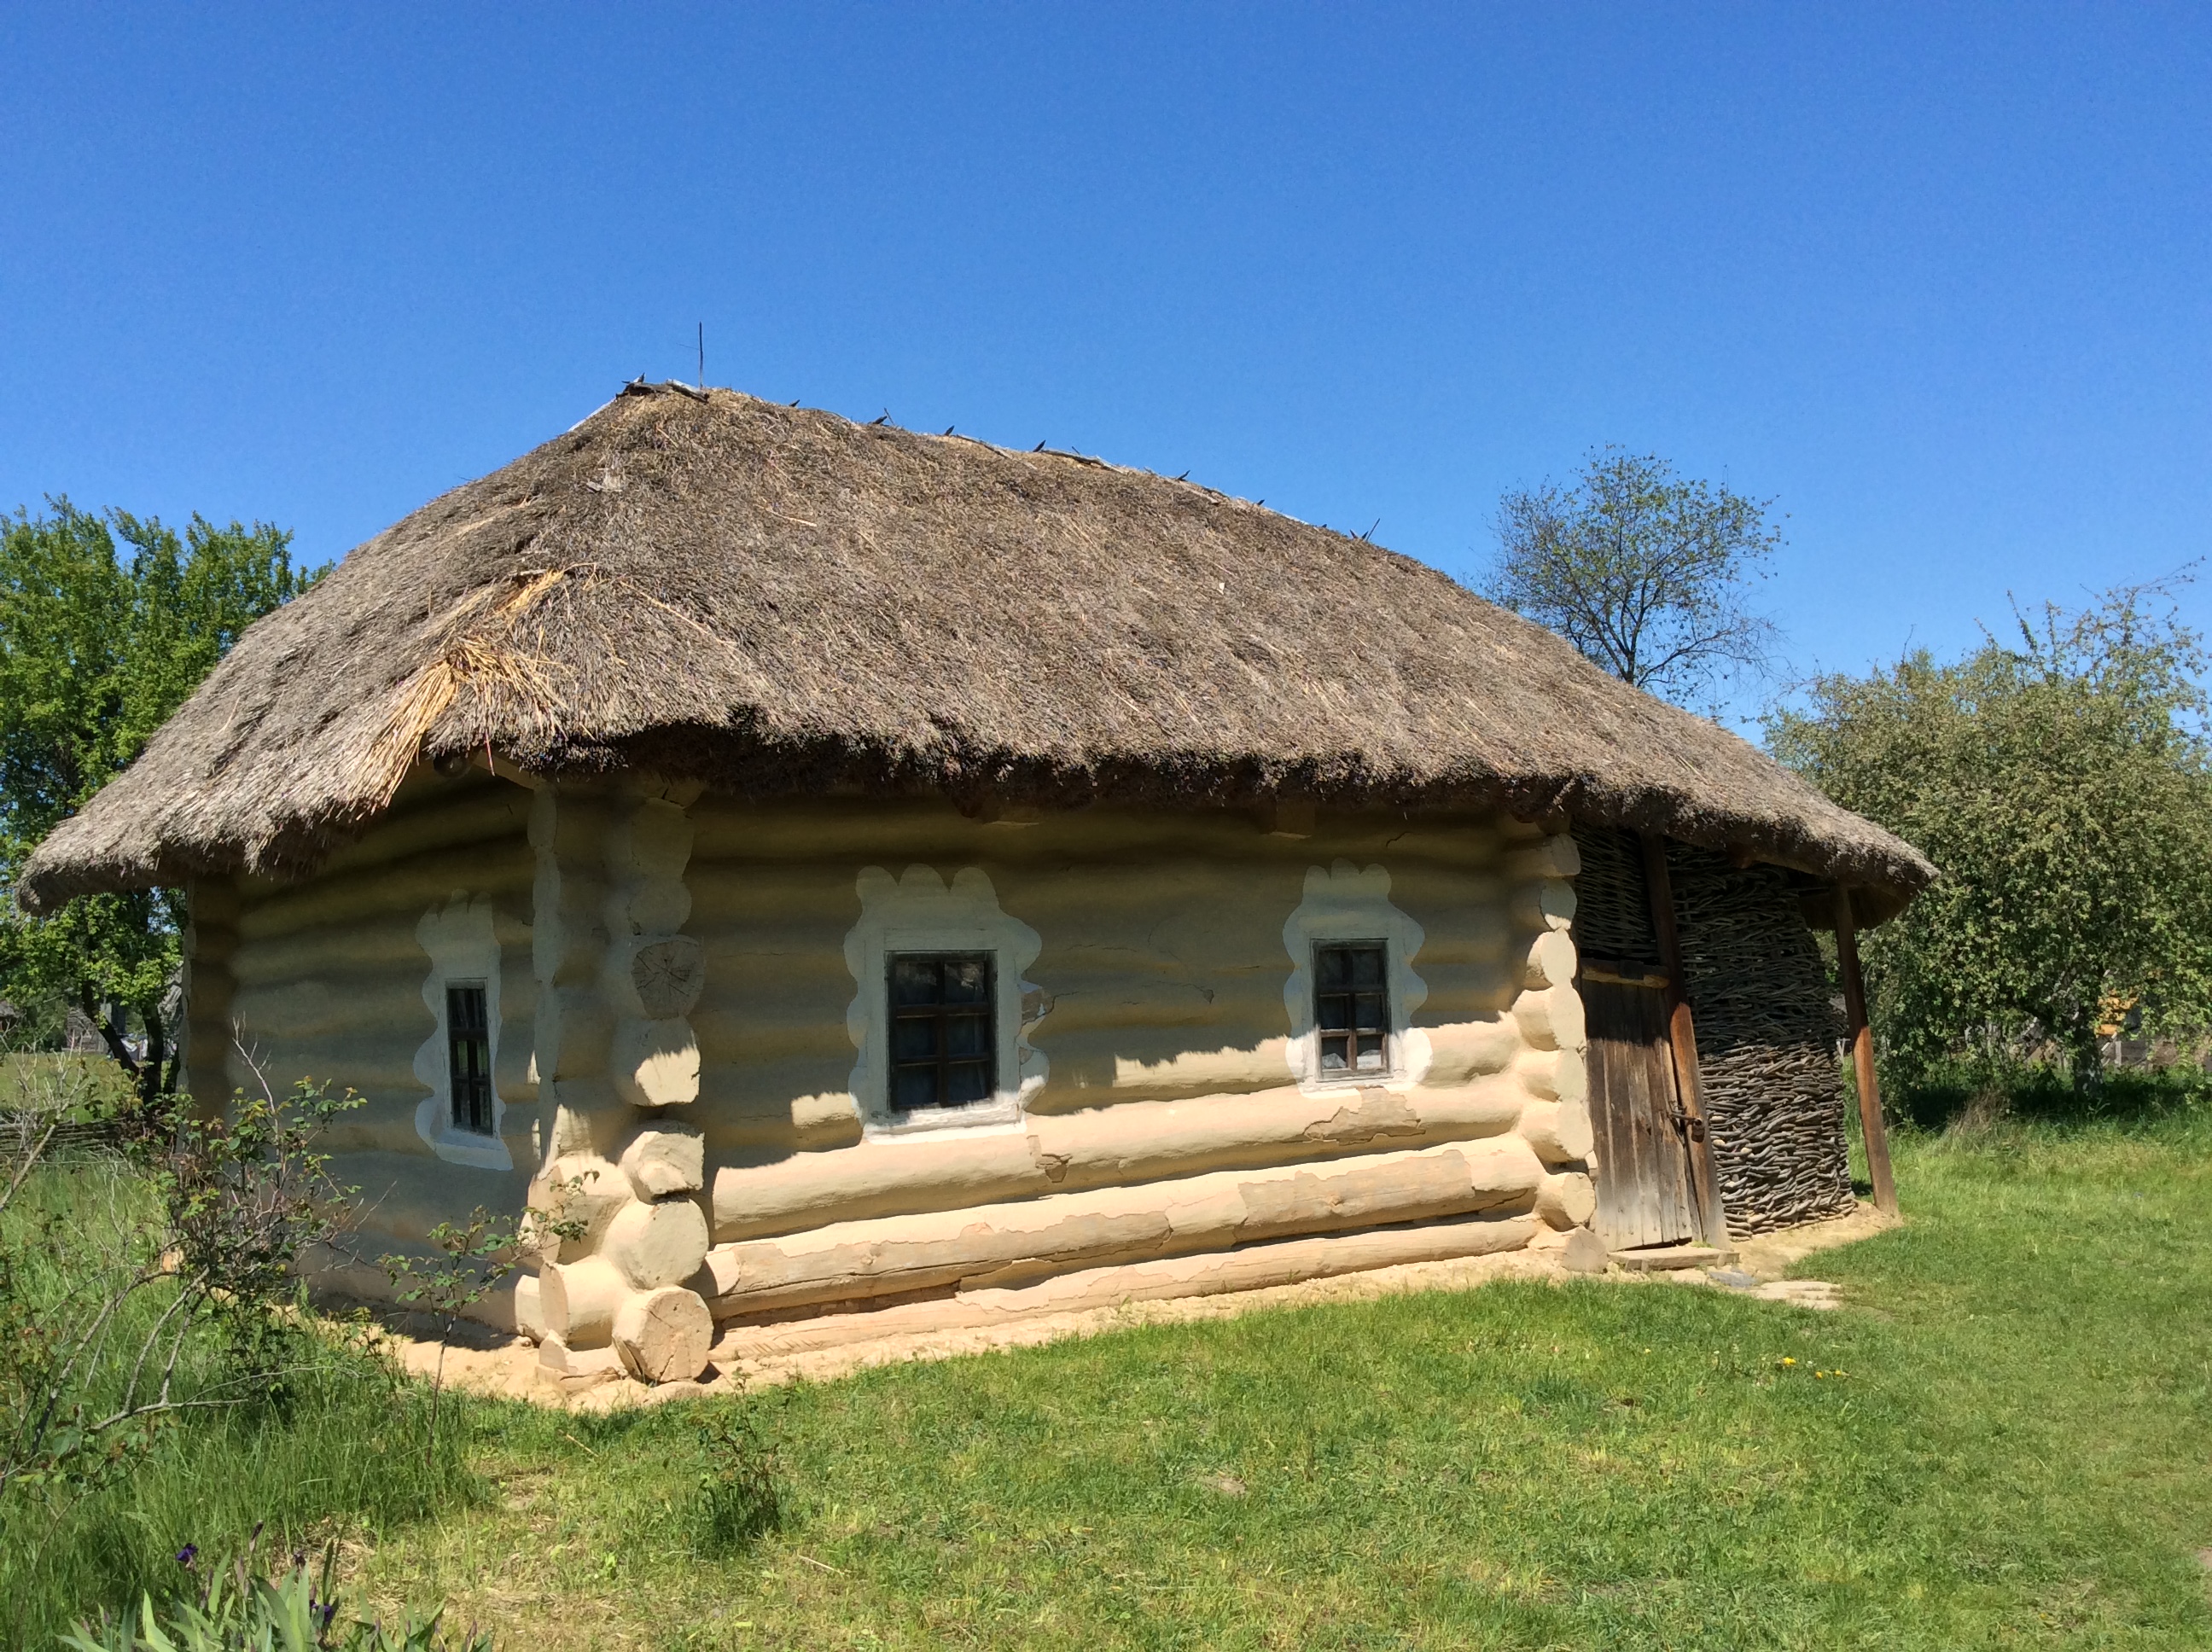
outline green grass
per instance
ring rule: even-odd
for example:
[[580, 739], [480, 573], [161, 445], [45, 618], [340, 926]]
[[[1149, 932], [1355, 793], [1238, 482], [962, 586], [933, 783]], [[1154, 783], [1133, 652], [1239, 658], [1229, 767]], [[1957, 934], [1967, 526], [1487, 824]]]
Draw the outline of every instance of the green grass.
[[[1487, 1648], [2202, 1647], [2212, 1643], [2212, 1597], [2197, 1555], [2212, 1532], [2212, 1110], [2143, 1105], [2104, 1117], [1900, 1139], [1895, 1153], [1910, 1225], [1801, 1267], [1844, 1286], [1846, 1308], [1827, 1315], [1671, 1285], [1507, 1285], [1152, 1327], [995, 1356], [892, 1368], [757, 1399], [781, 1446], [786, 1525], [734, 1558], [693, 1554], [701, 1406], [590, 1418], [479, 1400], [464, 1407], [476, 1483], [418, 1515], [403, 1497], [368, 1509], [348, 1552], [355, 1582], [386, 1604], [452, 1599], [451, 1621], [495, 1624], [507, 1645], [540, 1647]], [[170, 1467], [144, 1516], [162, 1545], [216, 1529]], [[222, 1521], [244, 1520], [256, 1491], [224, 1489]], [[295, 1518], [343, 1504], [304, 1499]]]
[[1083, 1647], [2199, 1647], [2212, 1643], [2205, 1574], [2193, 1553], [2212, 1543], [2212, 1127], [2201, 1114], [1899, 1142], [1909, 1228], [1809, 1261], [1803, 1272], [1844, 1284], [1848, 1308], [1826, 1315], [1671, 1285], [1504, 1286], [1145, 1329], [1026, 1351], [886, 1370], [758, 1401], [776, 1418], [793, 1517], [746, 1558], [705, 1562], [686, 1552], [699, 1446], [682, 1411], [586, 1421], [485, 1405], [471, 1418], [495, 1500], [386, 1535], [362, 1559], [367, 1579], [391, 1596], [453, 1594], [458, 1608], [543, 1644]]
[[[477, 1486], [458, 1450], [448, 1448], [425, 1461], [424, 1394], [372, 1357], [320, 1340], [302, 1339], [294, 1361], [245, 1406], [191, 1414], [161, 1433], [133, 1472], [118, 1481], [11, 1494], [0, 1515], [0, 1645], [48, 1648], [73, 1619], [134, 1603], [140, 1590], [172, 1591], [183, 1575], [173, 1557], [187, 1542], [216, 1552], [241, 1545], [260, 1521], [271, 1528], [264, 1552], [308, 1541], [325, 1529], [382, 1529], [467, 1502]], [[151, 1196], [143, 1179], [111, 1157], [35, 1173], [0, 1222], [0, 1235], [27, 1297], [50, 1303], [64, 1291], [94, 1292], [129, 1260], [109, 1260], [115, 1233], [137, 1229]], [[228, 1373], [212, 1332], [192, 1338], [179, 1366], [177, 1395], [186, 1401], [206, 1396]], [[82, 1395], [96, 1416], [120, 1388], [113, 1366]], [[159, 1290], [135, 1299], [125, 1321], [141, 1327], [166, 1300]]]

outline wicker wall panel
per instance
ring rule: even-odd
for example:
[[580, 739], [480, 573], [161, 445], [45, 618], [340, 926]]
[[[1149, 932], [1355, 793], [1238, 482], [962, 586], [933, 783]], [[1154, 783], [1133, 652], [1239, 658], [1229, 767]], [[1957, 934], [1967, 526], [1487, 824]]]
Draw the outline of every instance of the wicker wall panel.
[[[1853, 1207], [1844, 1127], [1844, 1103], [1836, 1043], [1842, 1031], [1817, 944], [1803, 920], [1788, 873], [1771, 866], [1732, 867], [1723, 855], [1669, 842], [1668, 858], [1688, 997], [1695, 1016], [1702, 1090], [1730, 1230], [1747, 1237], [1847, 1212]], [[1577, 882], [1577, 944], [1592, 957], [1656, 957], [1656, 941], [1634, 951], [1631, 939], [1650, 932], [1637, 841], [1626, 832], [1577, 828], [1585, 871]]]

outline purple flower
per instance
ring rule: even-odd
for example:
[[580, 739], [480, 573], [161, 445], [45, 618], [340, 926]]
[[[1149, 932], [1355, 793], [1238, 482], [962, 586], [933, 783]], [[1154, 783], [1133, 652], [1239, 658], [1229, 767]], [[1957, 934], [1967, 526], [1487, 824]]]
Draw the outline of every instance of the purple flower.
[[176, 1553], [175, 1559], [180, 1565], [190, 1567], [193, 1563], [198, 1552], [197, 1545], [189, 1542]]

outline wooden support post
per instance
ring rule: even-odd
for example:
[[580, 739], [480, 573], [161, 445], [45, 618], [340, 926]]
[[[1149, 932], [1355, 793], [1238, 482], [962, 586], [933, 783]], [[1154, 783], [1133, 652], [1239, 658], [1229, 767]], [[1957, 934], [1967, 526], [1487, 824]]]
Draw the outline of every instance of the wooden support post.
[[1702, 1241], [1723, 1251], [1731, 1248], [1707, 1121], [1703, 1112], [1693, 1017], [1688, 1001], [1662, 835], [1640, 834], [1647, 896], [1667, 983], [1668, 1033], [1677, 1097], [1684, 1118]]
[[1882, 1212], [1894, 1216], [1899, 1207], [1887, 1146], [1850, 891], [1840, 883], [1834, 889], [1834, 921], [1839, 973], [1842, 980], [1863, 1137], [1875, 1206]]

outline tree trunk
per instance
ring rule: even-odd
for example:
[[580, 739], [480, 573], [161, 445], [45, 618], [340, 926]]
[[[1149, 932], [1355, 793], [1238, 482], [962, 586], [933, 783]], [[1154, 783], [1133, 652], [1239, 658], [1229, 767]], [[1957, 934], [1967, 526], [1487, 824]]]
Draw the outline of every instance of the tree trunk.
[[141, 1016], [146, 1030], [147, 1049], [137, 1076], [142, 1108], [150, 1110], [164, 1092], [163, 1076], [165, 1069], [166, 1037], [161, 1017], [157, 1004], [142, 1006]]
[[102, 1013], [102, 1007], [88, 985], [80, 987], [80, 1006], [86, 1017], [99, 1031], [110, 1054], [120, 1066], [135, 1085], [141, 1083], [140, 1065], [131, 1056], [122, 1034], [111, 1016]]
[[2068, 1042], [2073, 1089], [2077, 1096], [2087, 1096], [2101, 1090], [2104, 1082], [2103, 1052], [2097, 1028], [2093, 1019], [2073, 1029]]

